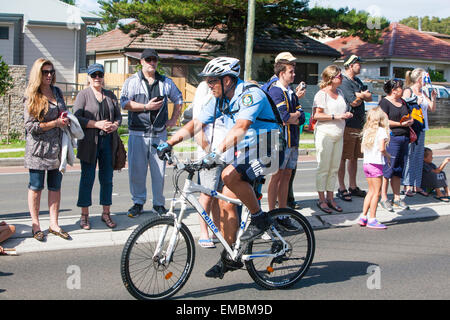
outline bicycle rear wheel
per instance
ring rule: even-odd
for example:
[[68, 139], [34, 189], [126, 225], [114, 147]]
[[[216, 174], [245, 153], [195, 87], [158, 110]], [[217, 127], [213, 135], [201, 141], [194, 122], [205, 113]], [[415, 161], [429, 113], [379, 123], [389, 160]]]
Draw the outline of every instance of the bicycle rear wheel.
[[[195, 258], [195, 244], [192, 235], [187, 227], [182, 223], [170, 261], [164, 261], [169, 244], [170, 239], [174, 230], [174, 218], [158, 218], [148, 220], [137, 227], [129, 237], [123, 249], [121, 260], [121, 270], [122, 280], [129, 293], [138, 299], [145, 300], [155, 300], [168, 298], [180, 290], [187, 281], [192, 271]], [[161, 250], [156, 254], [159, 241], [161, 244]]]
[[248, 273], [257, 284], [267, 289], [282, 289], [290, 287], [299, 281], [307, 272], [312, 262], [315, 250], [315, 240], [313, 230], [307, 219], [298, 212], [290, 208], [274, 209], [268, 213], [275, 222], [275, 227], [280, 235], [280, 238], [272, 231], [267, 231], [263, 236], [248, 243], [247, 254], [251, 255], [273, 253], [281, 252], [284, 246], [286, 246], [286, 252], [278, 257], [265, 257], [255, 258], [245, 262]]

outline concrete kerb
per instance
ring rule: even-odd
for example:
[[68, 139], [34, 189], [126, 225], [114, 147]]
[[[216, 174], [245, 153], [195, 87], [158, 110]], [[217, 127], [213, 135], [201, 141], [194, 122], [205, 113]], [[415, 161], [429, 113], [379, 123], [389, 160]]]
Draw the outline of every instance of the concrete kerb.
[[[80, 215], [60, 217], [60, 224], [63, 229], [71, 234], [72, 240], [64, 240], [47, 232], [49, 221], [48, 217], [41, 217], [41, 228], [47, 235], [46, 242], [40, 242], [32, 238], [31, 231], [31, 222], [29, 218], [5, 220], [6, 222], [16, 226], [16, 234], [1, 245], [7, 248], [15, 248], [18, 254], [34, 252], [90, 248], [95, 247], [124, 245], [129, 236], [138, 225], [151, 218], [157, 216], [151, 210], [136, 218], [130, 218], [124, 213], [116, 213], [111, 216], [118, 226], [114, 229], [108, 229], [100, 219], [101, 215], [91, 215], [90, 219], [92, 230], [80, 230], [79, 223]], [[349, 227], [356, 225], [361, 212], [353, 208], [362, 208], [363, 198], [354, 198], [352, 202], [338, 201], [343, 208], [345, 213], [326, 214], [320, 211], [316, 205], [317, 200], [312, 199], [299, 201], [301, 207], [300, 211], [308, 220], [314, 229], [318, 230], [330, 228]], [[450, 204], [438, 202], [434, 199], [425, 206], [420, 203], [421, 199], [417, 197], [416, 201], [408, 199], [407, 201], [410, 205], [410, 210], [397, 211], [393, 213], [378, 207], [377, 219], [388, 226], [394, 224], [407, 221], [417, 221], [421, 219], [436, 219], [441, 216], [450, 215]], [[183, 222], [189, 228], [195, 239], [199, 238], [200, 231], [199, 220], [195, 211], [190, 209]], [[267, 202], [261, 206], [267, 211]]]

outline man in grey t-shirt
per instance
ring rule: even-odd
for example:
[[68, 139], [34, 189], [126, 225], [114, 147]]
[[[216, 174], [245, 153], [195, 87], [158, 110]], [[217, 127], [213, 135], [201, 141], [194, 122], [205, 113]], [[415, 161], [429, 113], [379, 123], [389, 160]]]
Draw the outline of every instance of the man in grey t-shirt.
[[[372, 95], [357, 76], [360, 73], [362, 60], [357, 55], [352, 55], [344, 61], [345, 74], [340, 88], [344, 95], [347, 105], [349, 111], [353, 113], [353, 117], [346, 120], [346, 125], [344, 133], [344, 144], [340, 167], [338, 173], [339, 186], [337, 196], [343, 200], [350, 201], [352, 196], [356, 196], [365, 197], [366, 192], [358, 188], [356, 184], [357, 163], [358, 159], [362, 157], [361, 148], [361, 134], [365, 120], [365, 101], [371, 101]], [[349, 188], [347, 192], [345, 184], [345, 179], [346, 163], [348, 159]]]

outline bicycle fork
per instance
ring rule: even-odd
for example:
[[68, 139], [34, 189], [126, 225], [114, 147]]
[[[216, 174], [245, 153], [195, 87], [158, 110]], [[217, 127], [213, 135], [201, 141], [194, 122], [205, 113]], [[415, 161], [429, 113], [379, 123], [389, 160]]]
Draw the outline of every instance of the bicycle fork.
[[[160, 255], [163, 251], [163, 245], [166, 238], [169, 226], [167, 225], [164, 226], [159, 236], [158, 242], [153, 257], [154, 261], [157, 258], [159, 263], [164, 265], [170, 262], [172, 257], [181, 227], [181, 222], [183, 218], [185, 211], [187, 207], [186, 201], [183, 199], [178, 200], [174, 198], [171, 203], [168, 213], [165, 215], [172, 217], [174, 220], [174, 228], [170, 238], [169, 243], [165, 255]], [[175, 206], [177, 203], [181, 203], [181, 210], [177, 220], [177, 216], [174, 212]]]

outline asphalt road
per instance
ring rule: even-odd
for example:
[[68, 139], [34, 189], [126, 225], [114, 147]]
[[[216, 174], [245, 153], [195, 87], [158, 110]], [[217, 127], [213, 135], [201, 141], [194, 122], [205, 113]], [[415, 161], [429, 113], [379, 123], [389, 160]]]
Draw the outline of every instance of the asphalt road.
[[[187, 284], [173, 299], [179, 300], [189, 299], [200, 301], [213, 299], [227, 301], [253, 300], [268, 303], [272, 300], [318, 300], [339, 299], [362, 300], [385, 299], [450, 299], [450, 239], [447, 234], [450, 227], [450, 217], [444, 217], [393, 223], [384, 231], [364, 229], [358, 226], [326, 229], [316, 231], [316, 253], [312, 266], [304, 278], [290, 290], [270, 291], [258, 287], [244, 269], [226, 274], [223, 280], [210, 280], [204, 277], [203, 273], [217, 261], [220, 249], [206, 249], [196, 248], [196, 261], [192, 275]], [[0, 256], [0, 300], [17, 299], [99, 299], [113, 300], [132, 299], [121, 282], [119, 267], [122, 246], [87, 249], [32, 253], [16, 256]], [[79, 275], [79, 283], [71, 281], [73, 274]]]

